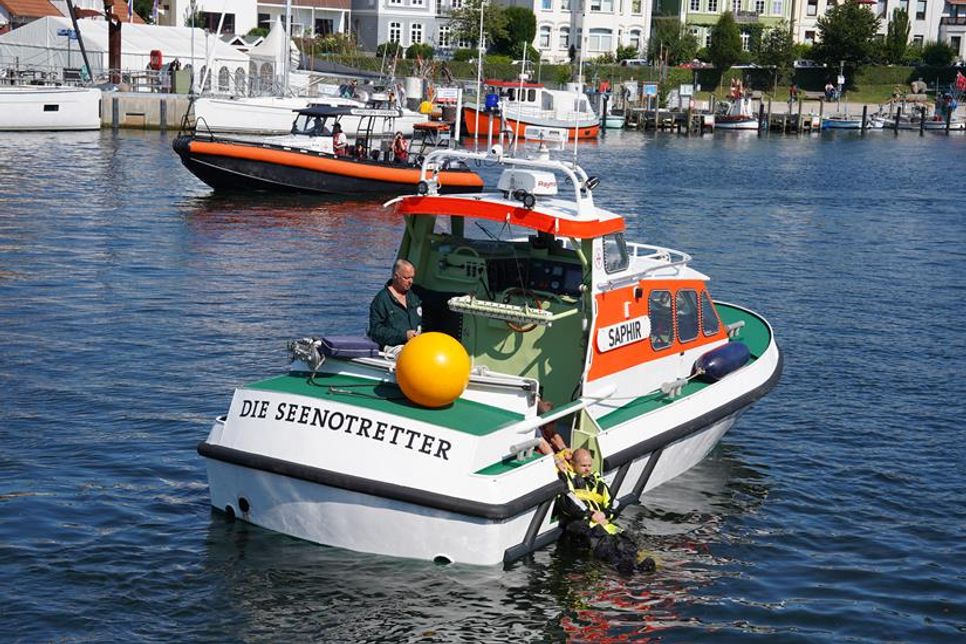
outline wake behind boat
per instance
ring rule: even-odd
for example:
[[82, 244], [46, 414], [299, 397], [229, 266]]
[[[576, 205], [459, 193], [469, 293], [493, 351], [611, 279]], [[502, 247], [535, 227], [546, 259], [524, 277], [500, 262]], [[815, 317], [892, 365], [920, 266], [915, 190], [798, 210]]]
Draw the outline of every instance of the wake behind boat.
[[[187, 169], [217, 191], [244, 191], [257, 190], [335, 194], [390, 193], [414, 187], [420, 182], [420, 164], [427, 153], [445, 141], [439, 136], [439, 124], [418, 124], [404, 152], [392, 150], [393, 128], [401, 112], [397, 109], [378, 109], [320, 106], [297, 110], [291, 134], [280, 137], [246, 138], [220, 138], [211, 133], [196, 131], [176, 137], [173, 146]], [[462, 163], [455, 161], [436, 168], [440, 185], [446, 192], [472, 192], [482, 189], [483, 180]], [[335, 131], [345, 117], [360, 121], [358, 136], [350, 147], [347, 136], [345, 149], [337, 149]]]
[[[616, 497], [624, 506], [694, 466], [706, 456], [743, 411], [777, 384], [783, 362], [770, 325], [751, 309], [712, 300], [707, 277], [691, 267], [691, 257], [681, 251], [624, 240], [625, 219], [594, 204], [596, 180], [577, 166], [553, 161], [503, 158], [498, 147], [489, 155], [442, 150], [426, 157], [419, 193], [389, 202], [405, 224], [398, 254], [416, 267], [414, 290], [422, 300], [422, 332], [396, 353], [361, 337], [305, 338], [291, 343], [291, 370], [237, 388], [227, 415], [218, 418], [197, 451], [206, 459], [213, 507], [265, 528], [323, 544], [400, 557], [488, 565], [513, 560], [556, 539], [560, 532], [554, 500], [564, 490], [551, 456], [536, 451], [535, 431], [548, 422], [564, 428], [572, 448], [588, 447]], [[504, 169], [494, 193], [442, 196], [429, 169], [448, 160], [500, 164]], [[572, 189], [572, 198], [557, 197], [559, 179]], [[539, 415], [542, 400], [555, 407]]]

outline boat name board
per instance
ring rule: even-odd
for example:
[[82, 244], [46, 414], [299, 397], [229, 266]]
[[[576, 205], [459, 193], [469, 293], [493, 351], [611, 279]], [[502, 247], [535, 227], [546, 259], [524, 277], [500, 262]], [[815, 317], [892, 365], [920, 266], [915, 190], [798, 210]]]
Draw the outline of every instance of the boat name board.
[[649, 338], [651, 329], [649, 316], [640, 316], [598, 329], [596, 340], [598, 350], [602, 353], [644, 340]]
[[269, 419], [290, 424], [326, 429], [386, 443], [404, 449], [412, 450], [443, 460], [449, 460], [449, 451], [452, 446], [450, 441], [419, 431], [350, 413], [326, 408], [286, 402], [243, 398], [238, 418]]

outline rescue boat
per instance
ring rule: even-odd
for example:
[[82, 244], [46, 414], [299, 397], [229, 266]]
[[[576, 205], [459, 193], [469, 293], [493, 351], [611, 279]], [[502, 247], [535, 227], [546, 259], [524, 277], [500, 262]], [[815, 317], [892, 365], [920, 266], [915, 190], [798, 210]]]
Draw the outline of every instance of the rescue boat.
[[484, 86], [485, 96], [483, 106], [471, 102], [464, 105], [463, 123], [468, 136], [498, 139], [501, 132], [510, 131], [517, 139], [561, 141], [598, 138], [600, 130], [600, 122], [586, 96], [576, 92], [546, 89], [541, 83], [488, 80]]
[[[449, 141], [440, 137], [439, 126], [415, 125], [405, 158], [396, 157], [390, 148], [399, 110], [332, 106], [312, 106], [296, 110], [291, 134], [278, 137], [222, 138], [204, 129], [178, 136], [172, 144], [183, 164], [190, 172], [217, 191], [249, 191], [253, 190], [336, 194], [395, 193], [418, 185], [424, 154]], [[447, 192], [469, 192], [482, 190], [483, 180], [459, 160], [454, 160], [438, 170], [441, 188]], [[358, 136], [346, 149], [336, 154], [332, 130], [345, 116], [360, 121]]]
[[[414, 290], [423, 302], [421, 334], [401, 348], [379, 347], [361, 334], [301, 338], [290, 343], [290, 370], [236, 388], [228, 413], [216, 419], [197, 452], [206, 460], [212, 506], [229, 515], [275, 531], [322, 544], [390, 556], [481, 565], [506, 563], [553, 542], [561, 532], [554, 502], [565, 489], [551, 455], [540, 453], [538, 427], [553, 422], [571, 448], [587, 447], [622, 507], [638, 502], [652, 490], [700, 463], [747, 408], [777, 385], [783, 360], [770, 324], [745, 306], [712, 300], [708, 281], [685, 252], [625, 239], [625, 218], [593, 204], [598, 180], [569, 162], [504, 158], [497, 145], [487, 154], [439, 150], [427, 156], [417, 193], [387, 202], [405, 223], [397, 255], [416, 267]], [[439, 167], [446, 158], [503, 166], [495, 192], [443, 196], [430, 167]], [[552, 402], [551, 410], [538, 413], [540, 401]]]

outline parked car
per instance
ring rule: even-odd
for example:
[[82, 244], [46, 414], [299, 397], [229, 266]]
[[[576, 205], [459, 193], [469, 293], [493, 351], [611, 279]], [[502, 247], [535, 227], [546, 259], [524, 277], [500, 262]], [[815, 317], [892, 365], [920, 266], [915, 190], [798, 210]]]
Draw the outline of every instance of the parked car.
[[818, 68], [825, 67], [826, 65], [817, 63], [816, 61], [808, 59], [798, 59], [793, 62], [793, 67], [797, 69], [802, 68]]
[[625, 59], [620, 61], [620, 66], [628, 67], [641, 66], [650, 66], [649, 60], [643, 59]]

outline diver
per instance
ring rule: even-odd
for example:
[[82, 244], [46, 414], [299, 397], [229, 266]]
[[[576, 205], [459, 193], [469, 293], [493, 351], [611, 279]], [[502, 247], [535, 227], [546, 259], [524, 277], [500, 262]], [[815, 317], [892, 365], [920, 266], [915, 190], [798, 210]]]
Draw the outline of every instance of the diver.
[[592, 552], [595, 557], [612, 565], [622, 574], [630, 574], [636, 571], [652, 572], [657, 568], [654, 559], [644, 555], [637, 545], [614, 521], [616, 514], [610, 491], [600, 474], [593, 469], [593, 457], [587, 449], [579, 448], [573, 451], [572, 469], [561, 473], [568, 486], [568, 492], [560, 497], [559, 507], [564, 525], [563, 541]]

